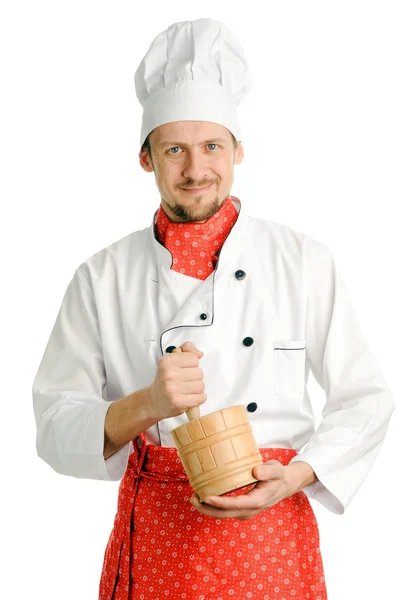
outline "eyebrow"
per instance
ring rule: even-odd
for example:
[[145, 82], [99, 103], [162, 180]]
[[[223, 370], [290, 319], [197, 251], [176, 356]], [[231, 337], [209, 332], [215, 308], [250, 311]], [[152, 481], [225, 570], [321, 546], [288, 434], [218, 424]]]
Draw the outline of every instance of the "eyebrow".
[[[198, 143], [198, 147], [204, 144], [213, 143], [227, 143], [227, 140], [224, 138], [212, 138]], [[170, 146], [172, 147], [176, 146], [180, 146], [184, 147], [188, 145], [182, 142], [176, 141], [167, 141], [159, 144], [160, 147]]]

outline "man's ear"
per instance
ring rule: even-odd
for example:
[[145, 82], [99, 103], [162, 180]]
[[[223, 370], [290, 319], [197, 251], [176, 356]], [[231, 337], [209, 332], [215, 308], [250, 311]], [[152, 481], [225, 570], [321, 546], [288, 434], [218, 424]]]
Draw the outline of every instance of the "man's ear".
[[142, 147], [139, 153], [139, 161], [142, 168], [147, 172], [153, 172], [154, 170], [150, 156], [147, 149], [143, 147]]
[[240, 164], [242, 161], [244, 156], [244, 152], [243, 147], [241, 142], [238, 142], [235, 151], [234, 160], [234, 164]]

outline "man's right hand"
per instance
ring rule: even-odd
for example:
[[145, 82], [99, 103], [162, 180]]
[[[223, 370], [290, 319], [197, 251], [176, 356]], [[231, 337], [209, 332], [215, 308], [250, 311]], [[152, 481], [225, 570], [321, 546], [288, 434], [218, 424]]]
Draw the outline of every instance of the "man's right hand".
[[192, 342], [186, 341], [181, 347], [181, 351], [175, 350], [171, 353], [166, 354], [159, 359], [157, 372], [154, 381], [148, 388], [149, 407], [150, 411], [157, 421], [182, 414], [189, 408], [203, 404], [208, 397], [204, 391], [203, 372], [199, 365], [199, 359], [203, 357], [203, 352], [198, 350]]

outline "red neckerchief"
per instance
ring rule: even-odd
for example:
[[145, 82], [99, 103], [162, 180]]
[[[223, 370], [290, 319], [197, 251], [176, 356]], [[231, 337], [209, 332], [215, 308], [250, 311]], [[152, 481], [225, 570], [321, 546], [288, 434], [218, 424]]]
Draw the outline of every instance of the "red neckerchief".
[[158, 241], [172, 252], [173, 262], [171, 269], [194, 278], [204, 280], [214, 271], [218, 258], [218, 254], [238, 217], [238, 213], [229, 195], [219, 210], [204, 223], [182, 223], [172, 222], [162, 207], [162, 202], [156, 214], [155, 232]]

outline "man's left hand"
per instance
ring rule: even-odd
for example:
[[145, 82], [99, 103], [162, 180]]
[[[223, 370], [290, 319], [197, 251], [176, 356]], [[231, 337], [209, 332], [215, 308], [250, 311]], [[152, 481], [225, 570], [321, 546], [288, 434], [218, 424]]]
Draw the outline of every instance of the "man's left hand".
[[[200, 503], [197, 493], [189, 499], [197, 510], [204, 515], [217, 518], [233, 518], [241, 520], [247, 520], [284, 499], [291, 496], [301, 488], [296, 478], [291, 476], [293, 471], [289, 465], [285, 466], [276, 460], [270, 460], [260, 465], [256, 466], [253, 470], [254, 477], [259, 480], [255, 487], [246, 494], [238, 496], [208, 496], [204, 498], [204, 503]], [[297, 468], [301, 464], [306, 465], [314, 475], [313, 470], [305, 463], [296, 463]]]

